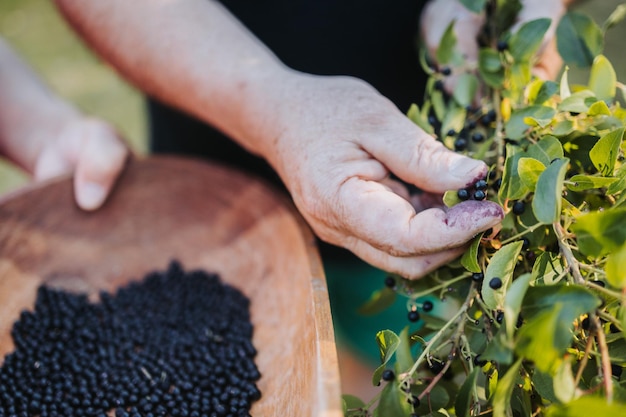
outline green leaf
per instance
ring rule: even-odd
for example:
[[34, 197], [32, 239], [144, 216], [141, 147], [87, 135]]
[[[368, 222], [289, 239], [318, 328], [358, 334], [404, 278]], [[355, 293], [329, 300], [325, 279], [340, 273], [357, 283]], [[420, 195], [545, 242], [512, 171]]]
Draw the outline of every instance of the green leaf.
[[522, 197], [529, 191], [519, 178], [518, 169], [519, 160], [525, 155], [518, 147], [507, 143], [506, 148], [507, 157], [505, 163], [501, 187], [499, 191], [499, 196], [501, 200], [506, 199], [516, 200]]
[[577, 241], [580, 252], [588, 256], [599, 257], [607, 254], [612, 251], [618, 250], [626, 241], [626, 209], [620, 208], [601, 211], [595, 211], [580, 216], [575, 219], [575, 223], [571, 226], [571, 230], [576, 234]]
[[540, 175], [546, 168], [544, 164], [536, 159], [527, 157], [521, 157], [518, 162], [518, 173], [519, 177], [522, 182], [531, 192], [535, 190], [536, 183]]
[[409, 416], [412, 406], [406, 401], [406, 394], [401, 391], [398, 384], [393, 381], [386, 384], [381, 393], [381, 396], [377, 406], [374, 412], [374, 417], [403, 416]]
[[589, 82], [589, 87], [594, 93], [598, 100], [611, 101], [615, 96], [617, 81], [617, 79], [615, 71], [609, 60], [603, 55], [598, 55], [594, 60], [591, 68]]
[[589, 107], [588, 114], [590, 116], [597, 116], [601, 115], [606, 116], [611, 116], [611, 113], [609, 108], [605, 101], [598, 101], [597, 102], [593, 104]]
[[471, 105], [476, 95], [476, 92], [478, 88], [478, 80], [473, 74], [465, 73], [458, 76], [456, 85], [453, 92], [453, 96], [456, 101], [460, 106], [465, 107]]
[[601, 28], [605, 33], [609, 29], [621, 22], [626, 16], [626, 4], [619, 4], [616, 8], [606, 20]]
[[[483, 283], [481, 291], [482, 296], [485, 303], [489, 308], [494, 309], [501, 307], [504, 301], [505, 295], [512, 278], [517, 259], [522, 248], [523, 241], [517, 241], [503, 246], [493, 255], [486, 269]], [[498, 289], [491, 288], [488, 284], [493, 277], [501, 278], [502, 286]]]
[[592, 415], [599, 416], [622, 416], [626, 415], [626, 404], [614, 402], [610, 404], [604, 398], [588, 395], [579, 398], [566, 404], [555, 404], [547, 408], [545, 415], [547, 417], [588, 417]]
[[378, 385], [380, 382], [382, 374], [385, 369], [387, 364], [390, 360], [400, 344], [400, 338], [392, 330], [381, 330], [376, 335], [376, 339], [379, 349], [381, 364], [375, 371], [372, 378], [372, 382], [374, 386]]
[[514, 280], [506, 294], [504, 304], [505, 323], [507, 336], [509, 340], [513, 340], [513, 337], [518, 316], [521, 309], [523, 299], [530, 284], [533, 280], [532, 274], [526, 273]]
[[609, 284], [616, 288], [622, 289], [626, 287], [626, 270], [623, 265], [626, 265], [626, 245], [622, 245], [619, 249], [609, 254], [605, 266], [606, 277]]
[[461, 4], [462, 4], [469, 10], [475, 13], [479, 13], [483, 11], [485, 7], [487, 0], [460, 0]]
[[549, 224], [553, 223], [559, 220], [562, 206], [561, 197], [565, 175], [569, 162], [569, 158], [563, 158], [555, 161], [551, 164], [542, 172], [537, 181], [534, 197], [532, 203], [533, 212], [540, 223]]
[[576, 387], [572, 370], [571, 364], [569, 360], [564, 360], [560, 365], [556, 371], [553, 382], [553, 387], [555, 395], [561, 403], [566, 403], [574, 399], [575, 395]]
[[551, 121], [556, 114], [556, 110], [550, 107], [538, 105], [534, 105], [514, 111], [511, 116], [505, 127], [507, 136], [512, 139], [519, 139], [523, 138], [530, 127], [525, 121], [527, 117], [543, 121]]
[[564, 152], [560, 141], [555, 136], [545, 135], [538, 142], [530, 146], [527, 151], [527, 156], [538, 160], [544, 164], [544, 166], [548, 166], [555, 158], [564, 158]]
[[504, 376], [498, 381], [493, 398], [493, 417], [508, 417], [510, 414], [508, 410], [511, 402], [511, 397], [516, 380], [519, 374], [519, 370], [521, 363], [521, 357], [509, 368]]
[[516, 61], [521, 61], [528, 60], [535, 54], [542, 42], [544, 36], [550, 25], [551, 21], [549, 18], [542, 18], [530, 21], [522, 25], [516, 33], [512, 35], [509, 41], [509, 51]]
[[467, 115], [467, 111], [464, 106], [462, 107], [451, 101], [448, 106], [445, 116], [442, 121], [441, 130], [443, 132], [447, 132], [452, 129], [457, 132], [461, 131], [464, 125]]
[[[553, 375], [562, 361], [562, 354], [571, 340], [571, 336], [567, 333], [558, 333], [559, 325], [559, 317], [563, 307], [563, 302], [557, 302], [548, 310], [543, 310], [534, 317], [526, 322], [519, 332], [515, 346], [515, 350], [517, 354], [535, 362], [535, 366], [543, 372]], [[567, 344], [563, 343], [567, 340]]]
[[440, 41], [439, 46], [436, 52], [436, 58], [439, 64], [444, 65], [448, 64], [452, 59], [456, 45], [457, 41], [456, 36], [454, 32], [454, 28], [455, 20], [449, 23]]
[[351, 410], [360, 409], [365, 407], [365, 403], [359, 398], [355, 396], [347, 394], [343, 394], [345, 395], [342, 395], [342, 399], [344, 414], [349, 410]]
[[547, 252], [543, 252], [537, 258], [534, 263], [532, 273], [533, 281], [537, 281], [542, 282], [547, 285], [551, 285], [557, 282], [554, 280], [563, 273], [564, 268], [562, 264], [560, 256]]
[[594, 58], [602, 52], [603, 46], [603, 36], [602, 31], [589, 15], [576, 12], [567, 12], [561, 19], [557, 27], [556, 36], [558, 50], [565, 63], [576, 65], [580, 67], [588, 67], [592, 65]]
[[460, 262], [463, 267], [469, 271], [476, 273], [481, 272], [481, 269], [478, 263], [477, 257], [481, 239], [484, 233], [481, 233], [473, 239], [469, 247], [465, 252], [462, 257]]
[[395, 302], [397, 294], [393, 289], [386, 287], [382, 288], [382, 289], [374, 291], [371, 296], [369, 300], [359, 307], [358, 313], [364, 315], [372, 315], [377, 314], [387, 309]]
[[501, 62], [500, 55], [498, 52], [491, 48], [481, 48], [479, 51], [479, 61], [478, 59], [479, 71], [487, 73], [495, 73], [501, 71], [503, 67]]
[[569, 86], [568, 77], [569, 67], [565, 66], [560, 82], [559, 86], [560, 90], [560, 96], [562, 100], [566, 99], [567, 98], [571, 95], [571, 92]]
[[513, 345], [507, 338], [504, 327], [500, 327], [494, 337], [490, 340], [480, 357], [486, 360], [491, 360], [496, 362], [501, 365], [511, 364], [513, 360]]
[[574, 129], [574, 125], [573, 121], [569, 120], [562, 120], [564, 121], [557, 122], [554, 126], [552, 130], [552, 132], [555, 136], [560, 137], [566, 136], [570, 134]]
[[407, 117], [423, 130], [430, 134], [434, 133], [433, 127], [429, 124], [426, 118], [422, 116], [418, 106], [412, 103], [407, 113]]
[[568, 333], [573, 321], [581, 315], [593, 310], [599, 306], [601, 302], [592, 292], [580, 286], [560, 285], [547, 285], [530, 287], [527, 292], [523, 302], [522, 313], [526, 319], [531, 319], [538, 315], [542, 312], [552, 310], [554, 305], [558, 302], [563, 303], [561, 318], [562, 324], [567, 328], [564, 333]]
[[626, 165], [622, 165], [614, 174], [618, 180], [610, 185], [607, 190], [607, 194], [615, 194], [626, 189]]
[[452, 207], [457, 204], [461, 202], [461, 201], [458, 196], [458, 192], [455, 190], [449, 190], [444, 193], [443, 200], [443, 202], [446, 207]]
[[554, 392], [553, 381], [553, 377], [537, 369], [533, 373], [532, 378], [531, 376], [533, 385], [542, 398], [550, 402], [555, 402], [558, 401]]
[[543, 82], [535, 99], [534, 100], [533, 104], [538, 105], [542, 104], [554, 96], [559, 90], [559, 84], [553, 81], [547, 81]]
[[401, 372], [407, 372], [411, 368], [414, 363], [413, 355], [412, 355], [410, 347], [409, 332], [409, 327], [405, 325], [405, 328], [400, 332], [399, 337], [399, 344], [396, 351], [396, 362], [398, 367]]
[[591, 104], [588, 104], [588, 100], [593, 98], [595, 103], [595, 96], [593, 92], [589, 90], [583, 90], [577, 92], [570, 95], [566, 98], [562, 100], [557, 107], [559, 111], [563, 112], [567, 111], [577, 113], [587, 113], [589, 110]]
[[480, 367], [475, 367], [472, 371], [466, 378], [459, 390], [455, 402], [455, 413], [456, 417], [470, 417], [470, 414], [473, 396], [473, 392], [476, 388], [476, 383], [478, 375], [480, 371]]
[[619, 149], [624, 133], [624, 128], [622, 127], [610, 132], [598, 140], [598, 141], [589, 152], [589, 156], [593, 164], [602, 176], [613, 176], [615, 164], [619, 155]]
[[572, 184], [567, 183], [567, 188], [576, 191], [582, 191], [590, 189], [594, 189], [607, 187], [618, 180], [618, 178], [613, 178], [601, 177], [585, 175], [575, 175], [568, 180], [574, 183]]

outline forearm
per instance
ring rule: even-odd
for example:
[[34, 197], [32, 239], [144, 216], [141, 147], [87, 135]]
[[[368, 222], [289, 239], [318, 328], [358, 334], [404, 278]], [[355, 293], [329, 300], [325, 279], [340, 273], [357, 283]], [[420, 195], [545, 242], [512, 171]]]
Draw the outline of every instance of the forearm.
[[270, 118], [272, 102], [290, 72], [285, 66], [220, 4], [210, 0], [110, 0], [105, 2], [80, 0], [55, 0], [66, 17], [91, 45], [126, 77], [148, 94], [192, 114], [224, 131], [253, 153], [266, 154], [267, 138], [275, 135]]
[[78, 112], [68, 103], [52, 92], [27, 65], [15, 54], [4, 40], [0, 39], [0, 152], [29, 172], [33, 172], [36, 158], [47, 139], [58, 134], [67, 122], [78, 117]]

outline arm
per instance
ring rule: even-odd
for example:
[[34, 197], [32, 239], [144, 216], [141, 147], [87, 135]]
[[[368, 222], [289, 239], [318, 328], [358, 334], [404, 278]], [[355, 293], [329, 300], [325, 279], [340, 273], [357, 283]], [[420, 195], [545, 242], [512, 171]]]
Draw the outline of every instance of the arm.
[[249, 150], [267, 159], [284, 181], [301, 213], [321, 239], [347, 248], [373, 265], [411, 277], [417, 277], [458, 256], [469, 239], [479, 232], [497, 224], [502, 218], [502, 209], [494, 203], [467, 202], [448, 212], [429, 206], [416, 210], [387, 179], [390, 171], [404, 180], [434, 193], [466, 186], [487, 173], [484, 164], [449, 151], [414, 125], [388, 100], [363, 81], [348, 77], [321, 77], [296, 72], [288, 68], [217, 2], [208, 0], [112, 0], [105, 2], [74, 0], [56, 0], [68, 19], [96, 50], [143, 90], [219, 128]]
[[33, 175], [37, 181], [68, 173], [75, 172], [75, 193], [78, 204], [84, 209], [91, 210], [100, 206], [122, 167], [127, 151], [111, 127], [103, 122], [84, 117], [75, 108], [48, 89], [37, 76], [11, 49], [7, 43], [0, 39], [0, 153]]

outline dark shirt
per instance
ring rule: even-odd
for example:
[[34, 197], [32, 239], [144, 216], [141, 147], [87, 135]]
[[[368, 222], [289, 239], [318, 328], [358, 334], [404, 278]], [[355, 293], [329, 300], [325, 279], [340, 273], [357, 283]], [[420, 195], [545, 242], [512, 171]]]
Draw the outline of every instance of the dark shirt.
[[[419, 102], [423, 96], [425, 77], [419, 65], [417, 43], [419, 16], [424, 0], [224, 0], [223, 4], [288, 66], [299, 71], [320, 75], [348, 75], [362, 78], [395, 103], [402, 112], [406, 112], [411, 103]], [[234, 142], [206, 124], [151, 99], [148, 101], [151, 150], [156, 153], [172, 153], [207, 157], [254, 173], [282, 188], [281, 181], [265, 161], [246, 152]]]

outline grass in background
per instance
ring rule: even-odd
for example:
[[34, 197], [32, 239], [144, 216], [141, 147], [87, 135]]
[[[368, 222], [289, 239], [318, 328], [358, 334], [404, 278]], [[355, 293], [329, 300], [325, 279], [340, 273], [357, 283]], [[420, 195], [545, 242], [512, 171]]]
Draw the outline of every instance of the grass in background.
[[[99, 117], [112, 123], [129, 143], [132, 149], [140, 154], [146, 153], [146, 130], [142, 95], [130, 86], [88, 49], [67, 25], [50, 0], [1, 0], [0, 5], [0, 34], [45, 81], [58, 94], [73, 103], [85, 113]], [[0, 193], [18, 188], [28, 181], [28, 177], [20, 170], [4, 162], [0, 164]]]
[[[88, 114], [100, 117], [114, 124], [136, 152], [142, 154], [147, 151], [145, 117], [142, 95], [123, 80], [108, 66], [91, 53], [67, 25], [50, 0], [1, 0], [0, 5], [0, 33], [58, 94], [66, 98]], [[626, 24], [622, 23], [609, 31], [604, 51], [615, 67], [620, 80], [626, 79], [626, 55], [622, 50], [622, 43], [626, 36]], [[617, 0], [589, 0], [580, 2], [577, 8], [593, 16], [599, 22], [603, 22], [614, 8], [623, 1]], [[20, 187], [28, 181], [27, 175], [0, 160], [0, 193]], [[586, 83], [588, 72], [571, 67], [570, 81], [574, 83]]]

